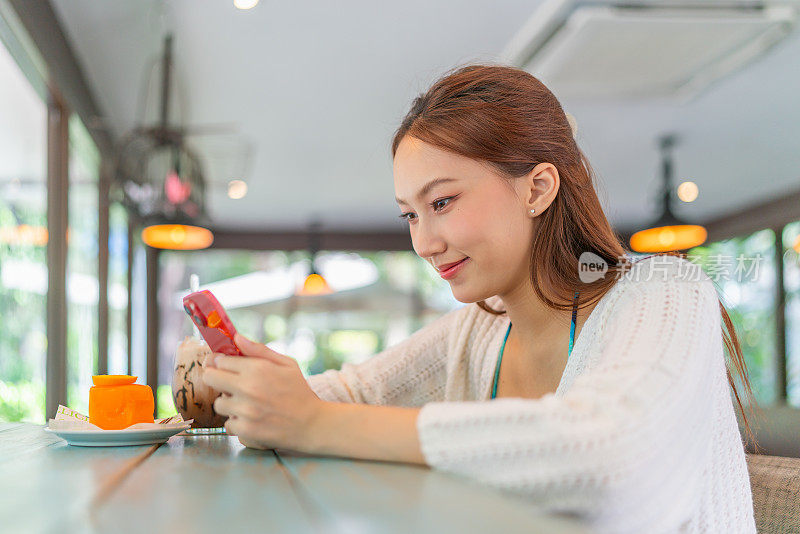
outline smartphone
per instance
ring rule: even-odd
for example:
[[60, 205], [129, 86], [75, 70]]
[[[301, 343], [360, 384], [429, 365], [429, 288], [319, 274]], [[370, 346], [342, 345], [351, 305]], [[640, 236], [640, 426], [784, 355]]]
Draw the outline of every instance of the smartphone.
[[210, 291], [202, 290], [189, 294], [183, 298], [184, 309], [190, 317], [213, 352], [231, 355], [243, 355], [233, 340], [236, 330], [222, 306]]

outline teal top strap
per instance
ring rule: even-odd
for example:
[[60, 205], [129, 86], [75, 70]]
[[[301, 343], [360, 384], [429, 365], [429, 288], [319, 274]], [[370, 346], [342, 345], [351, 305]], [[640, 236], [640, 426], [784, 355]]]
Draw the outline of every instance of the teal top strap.
[[496, 397], [496, 393], [501, 361], [505, 345], [511, 328], [511, 324], [510, 323], [505, 335], [496, 366], [495, 374], [494, 375], [493, 386], [491, 394], [491, 399], [494, 399]]
[[573, 307], [571, 320], [570, 333], [569, 345], [568, 352], [568, 359], [571, 354], [573, 348], [574, 342], [574, 337], [576, 325], [577, 309], [577, 303], [579, 292], [576, 291], [574, 295]]
[[[491, 399], [496, 399], [496, 394], [502, 357], [505, 345], [511, 329], [511, 323], [508, 328], [503, 341], [496, 366], [493, 383], [493, 386], [491, 395]], [[568, 354], [568, 359], [571, 354], [574, 343], [574, 335], [576, 326], [577, 310], [577, 306], [579, 293], [577, 290], [574, 294], [574, 298], [571, 321]]]

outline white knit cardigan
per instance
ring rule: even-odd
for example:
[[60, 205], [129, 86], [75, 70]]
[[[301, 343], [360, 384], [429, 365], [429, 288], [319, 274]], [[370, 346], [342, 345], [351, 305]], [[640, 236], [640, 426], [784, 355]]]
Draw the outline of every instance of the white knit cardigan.
[[[506, 315], [492, 315], [472, 303], [443, 315], [401, 342], [362, 362], [308, 377], [311, 388], [325, 401], [421, 407], [417, 424], [422, 453], [431, 467], [471, 478], [525, 496], [545, 510], [577, 514], [598, 532], [656, 533], [661, 532], [755, 532], [751, 491], [743, 446], [726, 377], [720, 314], [716, 290], [710, 278], [694, 263], [672, 256], [657, 256], [636, 262], [597, 303], [581, 330], [556, 391], [537, 398], [489, 398], [499, 351], [510, 321]], [[505, 309], [498, 296], [486, 300], [495, 309]]]

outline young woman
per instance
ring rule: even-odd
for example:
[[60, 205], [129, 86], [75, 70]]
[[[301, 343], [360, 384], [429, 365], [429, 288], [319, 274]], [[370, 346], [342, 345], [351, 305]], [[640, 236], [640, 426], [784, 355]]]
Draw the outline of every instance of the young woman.
[[[402, 217], [408, 221], [414, 250], [447, 280], [456, 299], [468, 304], [428, 324], [406, 340], [359, 364], [350, 364], [305, 379], [294, 359], [239, 336], [236, 341], [248, 358], [217, 356], [215, 369], [206, 369], [205, 382], [224, 393], [213, 404], [218, 413], [230, 416], [224, 426], [247, 447], [292, 449], [315, 454], [424, 464], [527, 495], [546, 509], [579, 514], [601, 532], [755, 532], [749, 479], [731, 394], [744, 409], [733, 380], [737, 374], [751, 399], [746, 370], [735, 331], [709, 277], [682, 256], [657, 255], [633, 262], [604, 216], [593, 185], [593, 172], [575, 140], [567, 117], [555, 96], [537, 79], [524, 71], [502, 66], [471, 65], [446, 75], [414, 101], [392, 142], [394, 185]], [[588, 279], [578, 266], [587, 255], [608, 268]], [[727, 373], [723, 342], [732, 358]]]

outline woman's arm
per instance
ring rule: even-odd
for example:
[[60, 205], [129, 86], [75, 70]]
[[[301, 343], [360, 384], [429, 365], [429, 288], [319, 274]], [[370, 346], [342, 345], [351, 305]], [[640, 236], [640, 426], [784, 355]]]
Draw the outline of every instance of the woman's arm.
[[323, 402], [308, 434], [304, 452], [313, 454], [426, 465], [420, 447], [416, 425], [419, 408], [413, 408], [389, 406], [375, 406], [360, 404], [329, 402]]
[[206, 366], [203, 378], [206, 384], [226, 394], [217, 398], [213, 405], [217, 414], [229, 417], [224, 426], [231, 435], [238, 435], [240, 443], [253, 448], [279, 448], [337, 456], [415, 463], [424, 463], [416, 436], [416, 419], [419, 409], [412, 406], [443, 398], [448, 350], [448, 338], [467, 310], [462, 307], [442, 316], [417, 331], [409, 338], [358, 364], [345, 363], [340, 371], [331, 370], [304, 379], [296, 360], [237, 334], [236, 342], [245, 357], [217, 354]]
[[218, 397], [214, 402], [215, 412], [229, 418], [224, 422], [229, 434], [238, 436], [241, 443], [248, 447], [261, 449], [276, 448], [325, 455], [413, 463], [424, 463], [417, 438], [416, 421], [420, 409], [323, 401], [312, 391], [302, 374], [296, 360], [236, 334], [235, 342], [245, 356], [216, 355], [213, 361], [208, 363], [203, 376], [205, 383], [226, 394]]

